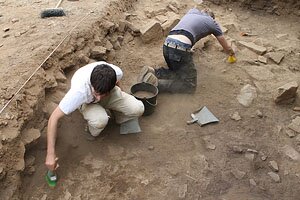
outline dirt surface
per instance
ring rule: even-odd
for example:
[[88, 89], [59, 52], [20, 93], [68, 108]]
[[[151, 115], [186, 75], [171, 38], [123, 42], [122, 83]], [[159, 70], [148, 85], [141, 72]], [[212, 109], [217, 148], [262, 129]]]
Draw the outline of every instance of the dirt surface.
[[[227, 57], [214, 37], [210, 36], [197, 43], [194, 49], [194, 60], [198, 70], [198, 86], [195, 94], [158, 94], [158, 104], [153, 114], [139, 120], [143, 132], [138, 134], [119, 135], [119, 126], [112, 120], [97, 141], [88, 141], [84, 135], [86, 124], [79, 112], [75, 112], [61, 120], [56, 147], [60, 166], [58, 170], [59, 180], [56, 189], [49, 188], [45, 181], [46, 125], [49, 115], [68, 89], [70, 79], [75, 70], [93, 60], [105, 60], [121, 67], [124, 72], [122, 87], [125, 91], [130, 91], [142, 66], [147, 65], [155, 67], [166, 66], [162, 54], [162, 45], [165, 37], [164, 32], [157, 32], [150, 42], [145, 43], [143, 30], [153, 22], [158, 22], [163, 26], [184, 15], [187, 10], [195, 5], [195, 1], [156, 1], [150, 0], [138, 1], [134, 0], [120, 1], [63, 1], [62, 6], [68, 15], [63, 17], [43, 19], [39, 17], [41, 10], [55, 6], [55, 1], [12, 1], [0, 0], [0, 20], [1, 34], [0, 44], [1, 108], [13, 97], [11, 102], [0, 116], [0, 199], [202, 199], [206, 200], [227, 199], [238, 200], [283, 199], [290, 200], [299, 199], [300, 175], [300, 134], [288, 127], [300, 114], [292, 109], [300, 105], [300, 101], [298, 96], [288, 104], [278, 105], [274, 103], [274, 96], [278, 87], [293, 81], [300, 82], [300, 36], [299, 3], [294, 1], [279, 2], [275, 1], [241, 1], [230, 4], [222, 1], [204, 2], [200, 7], [208, 6], [215, 11], [216, 19], [226, 30], [225, 36], [235, 49], [238, 61], [233, 64], [226, 63]], [[198, 124], [187, 125], [186, 121], [191, 119], [190, 114], [203, 106], [207, 107], [221, 122], [200, 127]], [[266, 48], [265, 59], [273, 53], [283, 55], [283, 59], [277, 63], [268, 58], [266, 64], [256, 61], [259, 55], [242, 45], [239, 41], [251, 42]], [[253, 101], [246, 106], [241, 105], [239, 101], [241, 89], [246, 86], [252, 88]], [[255, 36], [241, 36], [241, 32], [253, 33]], [[15, 92], [22, 87], [23, 89], [14, 97]], [[34, 72], [29, 82], [22, 86]], [[54, 50], [53, 56], [46, 57]]]

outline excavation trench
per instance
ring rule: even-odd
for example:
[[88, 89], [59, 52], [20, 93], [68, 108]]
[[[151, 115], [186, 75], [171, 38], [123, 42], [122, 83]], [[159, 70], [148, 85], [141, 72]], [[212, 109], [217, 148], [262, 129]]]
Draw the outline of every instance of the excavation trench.
[[[222, 23], [231, 22], [226, 38], [241, 39], [238, 31], [251, 27], [265, 34], [264, 43], [269, 47], [285, 46], [290, 41], [274, 40], [270, 32], [265, 31], [263, 22], [257, 27], [257, 21], [265, 20], [270, 24], [275, 19], [279, 22], [272, 27], [277, 34], [282, 34], [281, 29], [291, 28], [290, 36], [295, 44], [284, 59], [291, 62], [283, 62], [284, 70], [274, 65], [269, 66], [274, 74], [272, 81], [269, 85], [263, 80], [257, 80], [248, 72], [251, 67], [244, 61], [232, 66], [224, 62], [226, 57], [213, 37], [209, 37], [196, 46], [194, 54], [195, 63], [198, 67], [198, 89], [194, 95], [176, 94], [158, 94], [158, 106], [152, 115], [139, 119], [143, 131], [141, 134], [119, 135], [119, 126], [112, 120], [95, 142], [88, 141], [84, 135], [86, 123], [80, 113], [76, 111], [60, 120], [56, 148], [60, 166], [57, 171], [59, 179], [56, 189], [50, 189], [45, 181], [46, 131], [48, 118], [69, 88], [72, 75], [79, 68], [98, 59], [120, 66], [125, 74], [121, 84], [123, 91], [129, 92], [130, 86], [136, 83], [136, 78], [142, 66], [147, 65], [155, 67], [165, 65], [161, 46], [167, 33], [173, 22], [183, 15], [188, 8], [194, 6], [194, 2], [169, 1], [154, 5], [152, 1], [113, 1], [104, 8], [105, 12], [90, 13], [85, 21], [70, 34], [25, 87], [16, 97], [15, 103], [9, 107], [4, 119], [10, 123], [1, 122], [1, 135], [5, 135], [0, 144], [0, 170], [1, 190], [0, 199], [192, 199], [295, 199], [300, 194], [297, 189], [298, 179], [294, 174], [300, 173], [295, 163], [289, 161], [279, 152], [278, 146], [285, 137], [275, 131], [278, 121], [288, 122], [292, 113], [291, 109], [279, 109], [270, 104], [270, 88], [278, 85], [277, 81], [298, 79], [299, 69], [294, 63], [300, 63], [294, 52], [299, 51], [297, 37], [297, 9], [291, 9], [288, 23], [276, 16], [287, 9], [278, 1], [252, 1], [241, 1], [243, 8], [233, 5], [229, 8], [225, 1], [215, 1], [206, 4], [215, 10]], [[205, 105], [221, 119], [219, 124], [200, 128], [196, 125], [186, 125], [191, 113]], [[252, 84], [264, 89], [251, 108], [243, 108], [233, 100], [243, 84]], [[270, 170], [269, 164], [258, 158], [265, 154], [285, 165], [291, 174], [275, 184], [267, 174]], [[163, 30], [155, 34], [150, 42], [145, 42], [140, 28], [154, 21], [161, 23]], [[245, 160], [245, 149], [254, 149], [258, 151], [252, 161]], [[236, 122], [228, 116], [237, 110], [243, 114], [243, 120]], [[240, 60], [253, 54], [239, 46]], [[253, 116], [257, 109], [263, 109], [265, 116], [261, 118]], [[257, 187], [249, 186], [249, 178], [257, 181]], [[51, 51], [41, 53], [40, 58], [45, 58]], [[248, 172], [242, 178], [238, 177], [244, 171]], [[268, 20], [263, 17], [267, 11]], [[258, 10], [258, 14], [249, 10]], [[255, 71], [257, 77], [261, 71]], [[56, 47], [51, 45], [50, 51]], [[293, 70], [287, 70], [291, 65]], [[283, 177], [283, 171], [278, 172]], [[241, 149], [237, 154], [236, 148]], [[290, 23], [292, 28], [286, 25]]]

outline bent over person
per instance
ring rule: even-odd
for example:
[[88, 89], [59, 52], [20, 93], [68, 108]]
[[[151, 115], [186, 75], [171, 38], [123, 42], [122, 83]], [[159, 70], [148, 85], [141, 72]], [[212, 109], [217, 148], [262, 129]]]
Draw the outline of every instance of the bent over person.
[[211, 34], [215, 36], [227, 54], [233, 57], [234, 52], [227, 42], [223, 35], [222, 31], [219, 25], [215, 20], [214, 14], [208, 9], [201, 11], [195, 8], [192, 8], [186, 13], [179, 22], [169, 33], [163, 45], [163, 55], [167, 64], [168, 68], [164, 68], [154, 69], [150, 67], [143, 67], [140, 75], [138, 79], [139, 82], [148, 82], [154, 84], [158, 84], [158, 88], [160, 92], [192, 93], [195, 91], [197, 84], [197, 71], [193, 61], [191, 49], [196, 42], [205, 37]]
[[49, 170], [53, 170], [57, 167], [56, 162], [56, 158], [55, 145], [57, 133], [57, 125], [60, 118], [71, 113], [77, 109], [81, 112], [84, 118], [88, 123], [88, 129], [92, 137], [98, 136], [108, 123], [109, 117], [105, 109], [107, 109], [113, 112], [117, 123], [123, 123], [142, 115], [144, 111], [144, 107], [143, 103], [135, 98], [135, 97], [124, 92], [118, 86], [123, 74], [122, 70], [117, 66], [101, 61], [99, 62], [91, 63], [77, 70], [71, 80], [71, 88], [63, 98], [51, 115], [48, 122], [47, 137], [47, 154], [45, 163]]

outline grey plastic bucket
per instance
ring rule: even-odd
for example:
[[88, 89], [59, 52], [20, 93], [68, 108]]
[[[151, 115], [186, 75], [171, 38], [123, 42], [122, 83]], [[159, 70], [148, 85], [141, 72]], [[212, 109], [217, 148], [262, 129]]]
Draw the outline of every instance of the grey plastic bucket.
[[[142, 115], [146, 116], [151, 115], [154, 111], [157, 104], [157, 100], [156, 99], [158, 92], [158, 88], [155, 86], [149, 83], [141, 82], [143, 83], [138, 83], [132, 86], [131, 89], [131, 94], [136, 98], [142, 101], [144, 105], [145, 109], [144, 114]], [[142, 98], [134, 94], [141, 91], [143, 92], [147, 92], [152, 95], [150, 95]]]

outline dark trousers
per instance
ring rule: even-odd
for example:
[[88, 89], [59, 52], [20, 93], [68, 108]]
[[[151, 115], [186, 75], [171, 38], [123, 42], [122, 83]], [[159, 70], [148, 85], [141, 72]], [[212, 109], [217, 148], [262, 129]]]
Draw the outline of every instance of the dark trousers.
[[168, 69], [164, 68], [160, 68], [155, 71], [156, 75], [158, 79], [158, 86], [159, 92], [183, 93], [192, 93], [195, 91], [197, 84], [197, 72], [195, 66], [193, 62], [192, 53], [187, 51], [184, 51], [164, 45], [163, 48], [163, 55], [168, 66]]

